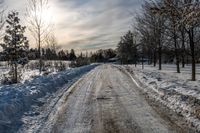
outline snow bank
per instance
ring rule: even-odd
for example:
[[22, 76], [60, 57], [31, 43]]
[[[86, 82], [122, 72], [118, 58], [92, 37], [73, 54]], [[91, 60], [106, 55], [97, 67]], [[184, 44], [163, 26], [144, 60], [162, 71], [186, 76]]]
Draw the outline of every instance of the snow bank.
[[25, 111], [29, 110], [30, 107], [35, 104], [42, 104], [38, 99], [43, 97], [56, 91], [63, 86], [74, 79], [79, 77], [97, 66], [97, 65], [93, 64], [95, 65], [90, 65], [81, 67], [79, 68], [69, 69], [63, 72], [59, 72], [45, 76], [39, 76], [30, 81], [26, 81], [22, 84], [0, 86], [0, 131], [3, 131], [8, 128], [14, 125], [19, 124], [20, 118]]
[[[189, 78], [190, 72], [188, 75], [188, 71], [183, 71], [183, 73], [179, 74], [175, 73], [175, 68], [172, 72], [172, 69], [165, 70], [163, 71], [159, 71], [155, 68], [146, 66], [147, 67], [143, 70], [140, 68], [136, 68], [133, 66], [125, 66], [126, 70], [131, 73], [133, 77], [136, 77], [133, 79], [137, 79], [141, 87], [148, 95], [166, 106], [174, 111], [180, 115], [182, 115], [191, 126], [196, 128], [199, 132], [200, 130], [200, 82], [199, 80], [195, 81], [190, 81], [190, 76]], [[199, 77], [199, 75], [196, 76]], [[197, 71], [199, 70], [198, 68]]]

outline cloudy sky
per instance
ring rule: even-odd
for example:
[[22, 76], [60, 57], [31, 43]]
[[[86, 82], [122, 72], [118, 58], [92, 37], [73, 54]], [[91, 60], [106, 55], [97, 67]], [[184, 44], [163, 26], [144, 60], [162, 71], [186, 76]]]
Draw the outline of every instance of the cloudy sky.
[[[69, 49], [73, 48], [77, 50], [94, 50], [102, 48], [115, 48], [120, 38], [127, 30], [131, 29], [131, 25], [133, 22], [133, 14], [139, 10], [141, 6], [143, 0], [49, 0], [50, 8], [49, 14], [51, 15], [51, 19], [55, 24], [55, 33], [59, 44], [62, 48]], [[23, 15], [25, 10], [26, 4], [26, 0], [4, 0], [5, 4], [9, 10], [17, 10]], [[31, 42], [33, 47], [34, 42]]]

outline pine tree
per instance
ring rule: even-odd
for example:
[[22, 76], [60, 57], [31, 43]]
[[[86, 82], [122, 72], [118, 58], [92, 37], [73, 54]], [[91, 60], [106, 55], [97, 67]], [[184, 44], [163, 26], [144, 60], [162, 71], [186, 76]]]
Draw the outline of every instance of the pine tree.
[[19, 15], [18, 12], [13, 11], [9, 13], [7, 18], [6, 21], [7, 24], [4, 39], [3, 50], [3, 54], [4, 56], [12, 67], [11, 70], [12, 77], [12, 81], [13, 83], [17, 83], [18, 81], [18, 65], [22, 65], [23, 66], [28, 63], [28, 54], [29, 44], [27, 39], [24, 35], [24, 34], [26, 27], [22, 26], [21, 26], [19, 17], [17, 16]]
[[133, 33], [130, 31], [128, 31], [122, 38], [121, 36], [121, 41], [119, 42], [117, 50], [118, 52], [118, 56], [121, 61], [122, 64], [135, 63], [136, 65], [137, 61], [137, 51], [138, 53], [137, 49], [138, 45], [136, 41], [136, 37], [134, 37], [134, 33]]
[[69, 57], [70, 61], [75, 61], [77, 57], [76, 56], [74, 49], [71, 49], [71, 51]]

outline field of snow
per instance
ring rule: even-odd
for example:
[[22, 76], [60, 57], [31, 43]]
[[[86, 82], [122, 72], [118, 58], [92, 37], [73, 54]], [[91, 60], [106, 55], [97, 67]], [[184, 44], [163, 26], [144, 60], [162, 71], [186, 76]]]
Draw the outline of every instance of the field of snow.
[[181, 72], [180, 74], [176, 73], [176, 66], [174, 65], [163, 65], [163, 70], [159, 71], [158, 68], [156, 68], [152, 66], [145, 65], [145, 67], [143, 71], [140, 65], [136, 68], [130, 64], [129, 66], [125, 66], [127, 70], [131, 73], [135, 80], [136, 78], [138, 83], [138, 84], [149, 96], [153, 98], [157, 101], [163, 104], [177, 113], [183, 116], [186, 120], [191, 126], [197, 128], [199, 132], [200, 130], [200, 67], [198, 64], [197, 67], [197, 81], [191, 81], [191, 66], [189, 65], [184, 68], [181, 68]]
[[[30, 80], [36, 76], [40, 75], [39, 74], [39, 66], [38, 61], [31, 61], [22, 69], [21, 70], [21, 78], [20, 82], [22, 83], [26, 81], [26, 80]], [[69, 67], [70, 62], [68, 61], [46, 61], [45, 64], [46, 70], [41, 73], [42, 76], [45, 73], [49, 73], [56, 72], [58, 71], [57, 67], [58, 68], [60, 64], [60, 62], [64, 65], [67, 70]], [[0, 62], [0, 84], [3, 79], [4, 75], [5, 75], [9, 72], [9, 68], [7, 64], [7, 62]]]
[[10, 127], [15, 127], [17, 128], [20, 124], [20, 119], [24, 112], [25, 112], [29, 110], [31, 106], [40, 105], [42, 105], [44, 101], [42, 100], [41, 102], [41, 99], [45, 97], [46, 98], [52, 94], [54, 92], [55, 92], [67, 84], [71, 84], [73, 82], [82, 75], [89, 71], [97, 66], [97, 65], [93, 64], [93, 65], [84, 66], [79, 68], [68, 69], [65, 71], [59, 72], [55, 72], [45, 76], [39, 76], [35, 77], [31, 80], [27, 80], [23, 83], [21, 83], [13, 85], [1, 85], [0, 88], [0, 131], [6, 133]]

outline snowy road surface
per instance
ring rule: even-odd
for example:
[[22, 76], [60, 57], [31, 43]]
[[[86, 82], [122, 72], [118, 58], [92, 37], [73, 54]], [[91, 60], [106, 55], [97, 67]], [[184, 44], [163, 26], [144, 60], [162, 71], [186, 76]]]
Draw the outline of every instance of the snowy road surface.
[[183, 129], [177, 127], [168, 121], [164, 119], [159, 115], [156, 112], [148, 103], [137, 87], [129, 76], [115, 67], [111, 65], [101, 65], [93, 70], [87, 74], [82, 78], [67, 91], [63, 96], [58, 103], [59, 105], [56, 110], [50, 115], [48, 119], [36, 132], [46, 133], [50, 132], [55, 133], [118, 133], [162, 133], [181, 132], [185, 132], [181, 130]]

